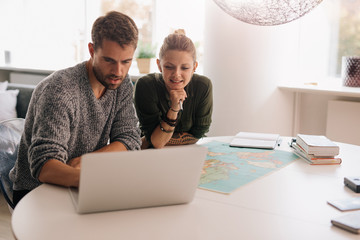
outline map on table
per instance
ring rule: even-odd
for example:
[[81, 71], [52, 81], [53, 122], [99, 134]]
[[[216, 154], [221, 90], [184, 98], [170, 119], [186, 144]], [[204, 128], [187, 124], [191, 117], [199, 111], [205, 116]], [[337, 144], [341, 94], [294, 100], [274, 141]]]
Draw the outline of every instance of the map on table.
[[276, 170], [285, 166], [298, 158], [294, 153], [280, 150], [270, 150], [246, 148], [242, 148], [230, 147], [228, 143], [213, 141], [202, 145], [208, 147], [208, 152], [202, 172], [199, 184], [199, 188], [228, 194], [240, 187], [258, 178], [268, 174]]

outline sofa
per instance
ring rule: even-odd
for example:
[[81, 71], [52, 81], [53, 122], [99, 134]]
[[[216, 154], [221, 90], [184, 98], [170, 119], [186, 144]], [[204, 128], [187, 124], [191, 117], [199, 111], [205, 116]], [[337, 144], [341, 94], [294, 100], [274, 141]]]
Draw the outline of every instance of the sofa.
[[[14, 100], [11, 108], [15, 107], [18, 118], [13, 118], [7, 119], [0, 121], [0, 188], [2, 193], [8, 204], [11, 213], [13, 208], [14, 208], [12, 194], [13, 196], [12, 183], [9, 177], [9, 173], [10, 169], [14, 166], [17, 155], [17, 150], [21, 135], [23, 131], [25, 119], [31, 97], [33, 92], [35, 88], [35, 85], [30, 85], [10, 83], [8, 85], [6, 82], [7, 86], [6, 90], [19, 90], [17, 95], [13, 95]], [[16, 107], [15, 105], [15, 96], [16, 96]], [[9, 100], [7, 103], [9, 104]]]
[[10, 90], [14, 90], [18, 89], [19, 91], [17, 98], [16, 110], [18, 118], [25, 118], [30, 101], [33, 91], [34, 90], [36, 86], [34, 85], [19, 84], [13, 83], [9, 83], [7, 89]]

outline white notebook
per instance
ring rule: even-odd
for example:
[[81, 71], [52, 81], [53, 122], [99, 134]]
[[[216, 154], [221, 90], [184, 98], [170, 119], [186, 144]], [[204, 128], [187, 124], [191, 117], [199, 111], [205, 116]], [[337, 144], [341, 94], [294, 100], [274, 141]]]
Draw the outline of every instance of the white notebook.
[[234, 139], [231, 141], [230, 146], [233, 147], [258, 148], [267, 149], [273, 149], [277, 146], [276, 145], [280, 143], [280, 135], [278, 134], [261, 133], [247, 132], [239, 132], [239, 133], [235, 135]]
[[331, 222], [333, 225], [351, 232], [357, 234], [359, 234], [360, 232], [360, 211], [355, 211], [355, 212], [339, 216], [331, 220]]

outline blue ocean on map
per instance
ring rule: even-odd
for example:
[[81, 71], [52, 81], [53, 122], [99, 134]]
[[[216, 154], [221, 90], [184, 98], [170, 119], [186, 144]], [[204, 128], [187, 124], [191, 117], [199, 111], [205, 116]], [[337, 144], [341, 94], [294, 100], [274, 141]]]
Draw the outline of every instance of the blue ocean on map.
[[199, 184], [199, 188], [228, 194], [240, 187], [265, 175], [284, 167], [298, 158], [294, 153], [280, 150], [271, 150], [247, 148], [230, 147], [228, 143], [216, 141], [213, 141], [202, 145], [208, 147], [208, 154], [204, 165]]

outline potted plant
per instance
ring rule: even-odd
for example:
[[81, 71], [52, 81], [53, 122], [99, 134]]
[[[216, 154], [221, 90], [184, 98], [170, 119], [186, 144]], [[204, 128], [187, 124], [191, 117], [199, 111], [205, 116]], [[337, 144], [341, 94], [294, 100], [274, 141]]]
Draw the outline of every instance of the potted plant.
[[155, 46], [154, 46], [149, 43], [140, 43], [138, 49], [137, 56], [136, 61], [137, 59], [137, 65], [140, 73], [145, 74], [150, 72], [150, 68], [152, 59], [155, 58], [155, 54], [156, 50]]

